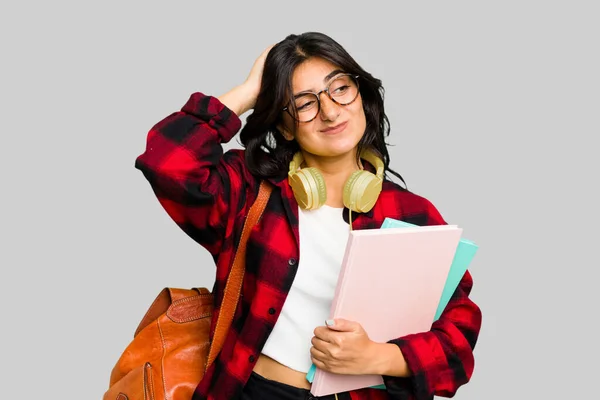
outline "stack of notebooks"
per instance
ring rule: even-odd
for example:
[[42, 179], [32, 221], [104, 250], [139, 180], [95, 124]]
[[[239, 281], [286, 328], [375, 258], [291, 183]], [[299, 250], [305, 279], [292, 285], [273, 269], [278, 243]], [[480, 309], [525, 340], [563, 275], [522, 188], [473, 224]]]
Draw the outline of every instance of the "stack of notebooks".
[[[477, 244], [461, 237], [462, 229], [454, 225], [418, 226], [386, 217], [381, 229], [351, 231], [348, 241], [336, 290], [331, 308], [330, 319], [341, 318], [360, 322], [372, 341], [383, 342], [410, 334], [428, 331], [432, 325], [441, 315], [469, 266], [478, 248]], [[317, 368], [313, 365], [307, 375], [307, 380], [312, 383], [311, 394], [320, 396], [368, 387], [384, 389], [382, 376], [376, 375], [343, 375], [330, 373]]]

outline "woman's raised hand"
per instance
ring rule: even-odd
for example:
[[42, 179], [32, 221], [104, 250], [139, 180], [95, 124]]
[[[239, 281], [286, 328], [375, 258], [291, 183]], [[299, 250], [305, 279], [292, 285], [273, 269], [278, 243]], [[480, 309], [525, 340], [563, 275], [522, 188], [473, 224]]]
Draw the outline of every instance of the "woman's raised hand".
[[244, 84], [248, 86], [248, 90], [250, 94], [249, 104], [251, 104], [250, 108], [254, 107], [258, 95], [260, 90], [262, 75], [263, 73], [265, 60], [269, 52], [274, 45], [272, 45], [263, 51], [263, 52], [256, 60]]
[[269, 52], [274, 45], [271, 45], [263, 51], [259, 57], [255, 61], [246, 79], [242, 84], [235, 87], [225, 94], [219, 97], [219, 100], [239, 116], [254, 107], [260, 90], [262, 76], [265, 60]]

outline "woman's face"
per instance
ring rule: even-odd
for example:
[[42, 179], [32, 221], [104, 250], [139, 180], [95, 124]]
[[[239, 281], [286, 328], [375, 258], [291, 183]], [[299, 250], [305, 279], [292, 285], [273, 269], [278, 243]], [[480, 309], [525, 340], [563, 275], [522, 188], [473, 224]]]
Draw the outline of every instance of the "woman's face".
[[[349, 104], [344, 106], [334, 103], [324, 91], [319, 97], [320, 103], [320, 110], [314, 119], [309, 122], [299, 122], [297, 128], [294, 127], [295, 122], [289, 113], [284, 112], [284, 126], [280, 128], [287, 140], [296, 140], [303, 151], [318, 157], [338, 157], [348, 155], [355, 156], [355, 150], [366, 129], [366, 119], [360, 94]], [[333, 82], [336, 82], [330, 88], [332, 96], [337, 87], [337, 95], [345, 90], [336, 78], [345, 72], [335, 65], [320, 58], [311, 58], [297, 67], [292, 77], [293, 97], [305, 91], [317, 93], [324, 89]], [[306, 101], [296, 100], [296, 104], [305, 106], [312, 107]]]

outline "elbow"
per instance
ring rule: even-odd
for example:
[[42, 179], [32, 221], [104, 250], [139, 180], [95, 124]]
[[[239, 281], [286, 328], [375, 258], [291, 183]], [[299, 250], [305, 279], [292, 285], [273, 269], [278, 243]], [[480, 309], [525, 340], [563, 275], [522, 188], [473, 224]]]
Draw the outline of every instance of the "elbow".
[[479, 336], [482, 318], [482, 313], [479, 307], [471, 302], [468, 324], [460, 325], [455, 323], [451, 328], [436, 330], [434, 331], [439, 341], [444, 349], [445, 361], [445, 370], [438, 375], [438, 380], [435, 386], [435, 395], [443, 397], [453, 397], [461, 387], [465, 385], [471, 381], [475, 370], [475, 359], [474, 352]]
[[450, 398], [455, 396], [461, 387], [470, 382], [474, 371], [474, 358], [472, 354], [455, 354], [447, 355], [448, 369], [445, 373], [441, 374], [435, 386], [432, 394], [436, 396]]

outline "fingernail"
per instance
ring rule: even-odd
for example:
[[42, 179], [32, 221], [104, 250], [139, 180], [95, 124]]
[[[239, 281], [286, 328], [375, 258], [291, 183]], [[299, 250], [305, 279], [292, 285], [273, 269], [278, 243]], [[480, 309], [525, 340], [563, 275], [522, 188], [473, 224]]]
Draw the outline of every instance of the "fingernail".
[[327, 326], [333, 326], [334, 324], [334, 320], [330, 319], [328, 320], [325, 321], [325, 322]]

